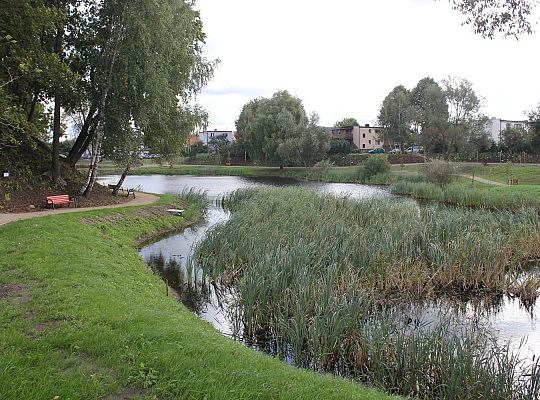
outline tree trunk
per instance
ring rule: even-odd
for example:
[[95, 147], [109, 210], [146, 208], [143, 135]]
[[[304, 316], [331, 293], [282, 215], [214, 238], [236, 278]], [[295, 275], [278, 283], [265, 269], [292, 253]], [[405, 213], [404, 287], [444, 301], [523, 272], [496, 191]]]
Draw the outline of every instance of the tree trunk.
[[85, 197], [89, 197], [92, 191], [94, 185], [97, 178], [98, 166], [101, 151], [101, 147], [104, 134], [103, 129], [103, 114], [107, 101], [108, 92], [112, 84], [112, 78], [115, 61], [119, 51], [120, 42], [122, 38], [122, 25], [126, 4], [125, 2], [120, 15], [120, 27], [116, 30], [117, 37], [113, 38], [113, 27], [111, 24], [111, 57], [105, 77], [105, 82], [101, 91], [101, 96], [99, 104], [99, 111], [95, 122], [96, 138], [95, 148], [91, 164], [85, 184], [81, 190], [81, 192]]
[[[53, 132], [52, 160], [51, 173], [52, 179], [56, 182], [60, 182], [60, 170], [59, 144], [61, 132], [61, 103], [59, 90], [57, 87], [55, 94], [54, 103]], [[55, 54], [62, 58], [62, 44], [64, 33], [64, 27], [60, 25], [57, 30], [54, 47]]]
[[118, 194], [118, 190], [121, 188], [124, 181], [130, 169], [131, 164], [132, 163], [128, 162], [120, 178], [119, 182], [118, 182], [113, 190], [112, 194], [115, 196]]
[[81, 190], [81, 194], [85, 197], [88, 198], [91, 194], [94, 185], [97, 178], [98, 168], [98, 164], [100, 160], [101, 144], [102, 139], [103, 135], [102, 132], [98, 132], [96, 139], [96, 143], [94, 152], [91, 161], [91, 163], [85, 184]]
[[95, 135], [95, 124], [99, 117], [96, 113], [98, 108], [94, 105], [92, 105], [85, 120], [80, 132], [67, 157], [67, 162], [72, 166], [74, 166], [88, 148]]
[[35, 93], [34, 93], [30, 109], [28, 115], [27, 121], [31, 123], [34, 123], [35, 117], [35, 111], [37, 103], [39, 97], [39, 93], [37, 92]]

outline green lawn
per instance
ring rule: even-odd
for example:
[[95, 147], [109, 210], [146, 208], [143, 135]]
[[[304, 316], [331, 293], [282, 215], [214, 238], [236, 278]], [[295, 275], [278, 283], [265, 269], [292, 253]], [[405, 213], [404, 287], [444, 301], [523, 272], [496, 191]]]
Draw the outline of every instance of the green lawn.
[[[172, 230], [200, 218], [200, 210], [193, 206], [189, 207], [184, 219], [155, 212], [156, 208], [152, 206], [67, 214], [16, 222], [0, 227], [0, 360], [0, 399], [86, 399], [135, 397], [169, 399], [272, 399], [277, 398], [300, 399], [384, 399], [389, 397], [346, 380], [295, 368], [224, 337], [171, 297], [167, 297], [164, 283], [146, 267], [134, 248], [136, 239], [160, 230]], [[163, 196], [161, 204], [174, 204], [173, 196]]]
[[515, 178], [519, 180], [519, 185], [525, 184], [528, 185], [540, 185], [540, 165], [530, 165], [526, 164], [522, 165], [516, 164], [511, 165], [507, 164], [488, 164], [486, 167], [478, 164], [463, 164], [462, 167], [463, 173], [470, 175], [474, 174], [476, 176], [502, 183], [507, 183], [509, 179]]

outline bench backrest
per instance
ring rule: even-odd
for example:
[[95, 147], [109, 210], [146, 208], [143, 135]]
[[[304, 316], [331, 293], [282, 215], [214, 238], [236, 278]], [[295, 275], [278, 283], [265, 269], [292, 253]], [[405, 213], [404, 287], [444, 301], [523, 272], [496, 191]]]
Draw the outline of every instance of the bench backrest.
[[66, 195], [63, 195], [47, 196], [47, 198], [46, 198], [48, 202], [69, 202], [69, 195], [65, 194]]

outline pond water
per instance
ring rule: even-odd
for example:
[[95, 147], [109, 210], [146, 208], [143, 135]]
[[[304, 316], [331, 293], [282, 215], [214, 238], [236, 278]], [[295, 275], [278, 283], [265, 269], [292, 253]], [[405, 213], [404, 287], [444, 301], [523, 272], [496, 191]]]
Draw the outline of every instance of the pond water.
[[[206, 191], [212, 201], [205, 221], [178, 234], [173, 235], [140, 249], [140, 254], [149, 266], [166, 280], [185, 305], [203, 319], [207, 321], [224, 334], [242, 340], [242, 327], [236, 326], [229, 303], [234, 296], [233, 289], [206, 287], [198, 290], [187, 284], [193, 278], [188, 267], [193, 248], [215, 224], [224, 223], [230, 215], [218, 205], [218, 200], [236, 189], [260, 186], [298, 186], [311, 188], [323, 192], [347, 195], [357, 199], [393, 197], [385, 188], [354, 184], [330, 184], [274, 178], [214, 177], [188, 176], [129, 176], [126, 180], [125, 186], [138, 187], [142, 190], [157, 193], [179, 193], [185, 188], [197, 188]], [[520, 357], [531, 360], [540, 356], [540, 330], [538, 318], [539, 304], [525, 306], [517, 299], [504, 296], [479, 300], [459, 301], [444, 298], [422, 305], [417, 304], [404, 308], [403, 312], [415, 319], [429, 322], [440, 319], [441, 314], [452, 314], [462, 319], [473, 320], [493, 330], [501, 342], [508, 341], [514, 349], [520, 348]], [[118, 176], [105, 176], [99, 179], [103, 183], [116, 183]]]

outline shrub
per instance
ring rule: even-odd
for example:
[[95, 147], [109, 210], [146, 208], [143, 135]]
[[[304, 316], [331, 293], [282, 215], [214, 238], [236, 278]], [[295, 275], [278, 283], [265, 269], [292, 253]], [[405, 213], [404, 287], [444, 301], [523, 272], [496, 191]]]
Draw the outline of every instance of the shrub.
[[365, 179], [369, 180], [374, 176], [380, 174], [387, 174], [390, 170], [390, 164], [386, 155], [375, 155], [369, 157], [364, 163], [364, 175]]
[[438, 160], [434, 160], [424, 165], [423, 172], [427, 179], [432, 182], [442, 187], [452, 182], [454, 175], [455, 171], [454, 167], [447, 162]]

